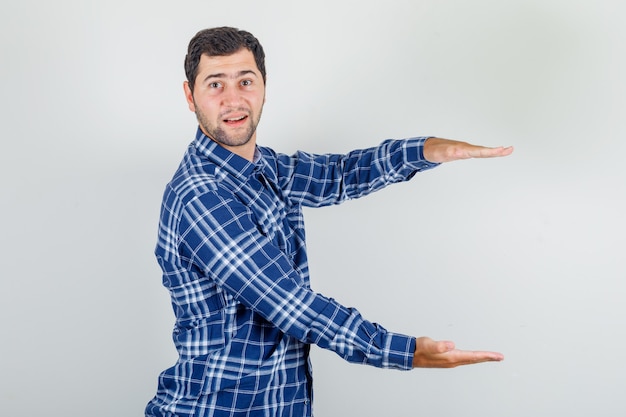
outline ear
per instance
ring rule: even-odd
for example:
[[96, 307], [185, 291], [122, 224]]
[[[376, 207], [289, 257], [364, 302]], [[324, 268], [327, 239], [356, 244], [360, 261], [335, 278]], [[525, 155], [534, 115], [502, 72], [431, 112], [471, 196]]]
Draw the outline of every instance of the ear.
[[195, 105], [192, 91], [191, 90], [188, 81], [184, 81], [183, 85], [186, 101], [187, 99], [188, 106], [190, 110], [191, 111], [195, 113]]

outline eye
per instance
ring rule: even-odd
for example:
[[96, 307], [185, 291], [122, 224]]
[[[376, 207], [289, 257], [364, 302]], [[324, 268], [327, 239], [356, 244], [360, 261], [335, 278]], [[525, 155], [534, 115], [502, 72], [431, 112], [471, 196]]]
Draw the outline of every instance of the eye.
[[241, 81], [241, 85], [245, 87], [253, 85], [252, 84], [252, 80], [246, 79]]
[[212, 82], [210, 83], [209, 83], [208, 87], [212, 89], [221, 88], [221, 83], [219, 82]]

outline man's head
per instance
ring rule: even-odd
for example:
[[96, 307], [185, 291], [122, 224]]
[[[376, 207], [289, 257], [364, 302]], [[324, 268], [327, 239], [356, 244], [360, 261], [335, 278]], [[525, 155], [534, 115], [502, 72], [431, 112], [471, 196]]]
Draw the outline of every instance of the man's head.
[[262, 46], [256, 37], [246, 31], [230, 27], [219, 27], [202, 30], [198, 32], [190, 41], [184, 64], [187, 80], [192, 92], [194, 89], [199, 65], [202, 55], [215, 56], [224, 56], [231, 55], [240, 50], [245, 48], [252, 53], [258, 69], [262, 76], [264, 84], [266, 80], [265, 55]]
[[247, 32], [232, 28], [222, 27], [200, 31], [191, 41], [185, 63], [187, 78], [184, 84], [185, 96], [191, 111], [195, 112], [201, 129], [210, 138], [222, 146], [247, 159], [252, 160], [256, 142], [256, 129], [260, 119], [265, 99], [265, 79], [264, 52], [257, 39]]

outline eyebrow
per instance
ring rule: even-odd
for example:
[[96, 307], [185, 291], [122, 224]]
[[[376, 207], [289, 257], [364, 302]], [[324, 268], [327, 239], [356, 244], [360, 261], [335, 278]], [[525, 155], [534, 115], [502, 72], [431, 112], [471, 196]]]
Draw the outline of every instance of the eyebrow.
[[255, 77], [259, 77], [258, 76], [253, 70], [242, 70], [237, 73], [233, 75], [229, 76], [227, 74], [223, 73], [216, 73], [207, 75], [204, 79], [203, 82], [205, 82], [213, 78], [228, 78], [233, 79], [241, 77], [245, 75], [251, 74], [255, 76]]

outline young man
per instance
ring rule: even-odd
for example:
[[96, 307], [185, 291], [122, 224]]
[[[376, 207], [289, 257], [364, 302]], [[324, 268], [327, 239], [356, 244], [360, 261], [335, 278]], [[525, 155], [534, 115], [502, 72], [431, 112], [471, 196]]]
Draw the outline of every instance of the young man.
[[265, 99], [264, 51], [256, 38], [247, 32], [225, 27], [200, 31], [190, 42], [185, 62], [187, 80], [183, 87], [190, 110], [196, 113], [199, 124], [198, 132], [164, 194], [156, 255], [163, 272], [163, 282], [170, 292], [176, 320], [173, 337], [180, 357], [174, 366], [160, 374], [157, 394], [146, 407], [146, 416], [311, 416], [312, 385], [309, 358], [310, 343], [334, 351], [346, 360], [385, 368], [448, 367], [504, 359], [500, 353], [456, 350], [453, 343], [392, 333], [366, 320], [356, 311], [310, 290], [301, 207], [320, 207], [363, 196], [390, 184], [410, 179], [416, 172], [435, 167], [440, 163], [465, 158], [506, 156], [513, 148], [488, 148], [450, 140], [423, 137], [404, 140], [389, 140], [376, 147], [341, 155], [314, 155], [300, 152], [291, 157], [256, 145], [256, 132]]

